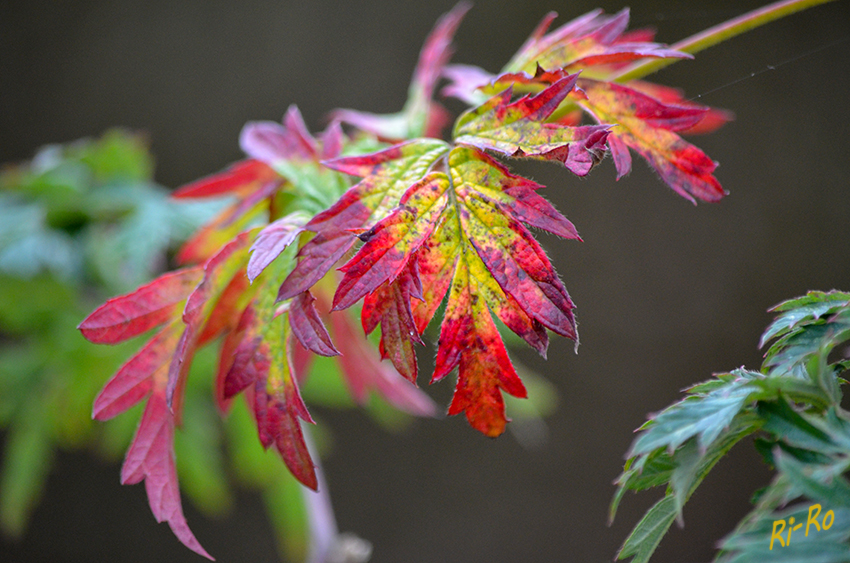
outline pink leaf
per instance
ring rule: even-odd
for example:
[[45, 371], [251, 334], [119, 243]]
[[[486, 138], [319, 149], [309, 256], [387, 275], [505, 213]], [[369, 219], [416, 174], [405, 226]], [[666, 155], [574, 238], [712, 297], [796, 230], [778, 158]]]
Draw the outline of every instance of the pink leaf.
[[129, 409], [149, 394], [153, 386], [153, 377], [157, 371], [167, 369], [176, 346], [181, 330], [181, 323], [175, 322], [166, 327], [150, 340], [142, 349], [120, 368], [118, 372], [108, 381], [95, 400], [93, 410], [93, 418], [99, 420], [107, 420]]
[[339, 355], [339, 351], [335, 348], [313, 304], [315, 299], [308, 290], [293, 297], [289, 309], [289, 322], [293, 334], [301, 345], [306, 349], [323, 356], [334, 356]]
[[203, 548], [190, 530], [183, 514], [176, 471], [173, 447], [174, 427], [174, 420], [165, 402], [164, 394], [160, 391], [154, 393], [149, 400], [132, 443], [128, 451], [121, 473], [121, 484], [134, 484], [144, 480], [150, 508], [157, 522], [167, 522], [175, 535], [186, 547], [210, 560], [214, 560]]
[[284, 249], [295, 241], [304, 228], [298, 224], [298, 215], [291, 214], [275, 221], [261, 230], [251, 247], [252, 254], [247, 266], [247, 278], [252, 282]]
[[110, 344], [118, 343], [138, 335], [165, 322], [174, 315], [188, 295], [196, 288], [202, 276], [201, 267], [191, 267], [162, 275], [162, 276], [124, 296], [112, 298], [92, 312], [78, 327], [85, 338], [92, 342]]

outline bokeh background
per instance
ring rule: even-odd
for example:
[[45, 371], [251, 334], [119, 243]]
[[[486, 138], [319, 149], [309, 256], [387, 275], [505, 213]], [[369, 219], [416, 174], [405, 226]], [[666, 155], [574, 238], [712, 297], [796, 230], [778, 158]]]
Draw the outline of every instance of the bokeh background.
[[[609, 159], [586, 179], [577, 179], [552, 164], [524, 168], [577, 226], [585, 243], [542, 239], [577, 304], [582, 344], [576, 356], [571, 342], [554, 340], [546, 362], [523, 349], [515, 357], [554, 382], [560, 399], [544, 444], [530, 449], [508, 434], [494, 441], [482, 437], [459, 418], [418, 422], [401, 434], [390, 434], [359, 413], [320, 412], [336, 438], [325, 466], [339, 524], [375, 543], [374, 563], [562, 561], [607, 562], [657, 494], [627, 495], [614, 526], [606, 526], [607, 509], [633, 430], [651, 413], [677, 399], [681, 389], [718, 371], [759, 364], [758, 336], [770, 319], [766, 308], [811, 289], [850, 288], [850, 191], [850, 102], [850, 1], [839, 0], [756, 30], [661, 71], [653, 78], [736, 114], [736, 122], [695, 142], [721, 164], [716, 174], [730, 195], [718, 204], [693, 206], [669, 190], [636, 158], [633, 174], [617, 182]], [[438, 16], [452, 7], [452, 0], [347, 2], [229, 1], [32, 0], [0, 3], [0, 162], [28, 159], [40, 145], [96, 135], [116, 124], [147, 132], [157, 161], [157, 181], [173, 188], [241, 158], [236, 137], [246, 120], [277, 119], [296, 102], [313, 130], [324, 127], [324, 115], [335, 106], [390, 113], [401, 108], [420, 45]], [[200, 561], [150, 516], [142, 486], [120, 487], [119, 468], [83, 454], [61, 454], [27, 534], [19, 541], [0, 540], [0, 560], [10, 562], [63, 561]], [[671, 530], [653, 561], [679, 563], [710, 561], [715, 543], [748, 511], [750, 494], [770, 477], [755, 454], [743, 443], [721, 462], [685, 508], [685, 528]], [[624, 6], [614, 1], [478, 1], [459, 29], [454, 60], [498, 71], [548, 10], [560, 11], [559, 23], [599, 6], [612, 13]], [[222, 562], [275, 561], [274, 540], [257, 497], [244, 493], [227, 519], [205, 520], [186, 503], [187, 519], [203, 545]], [[661, 0], [632, 4], [632, 27], [655, 26], [660, 41], [669, 43], [761, 5], [751, 0], [688, 2]], [[447, 405], [452, 384], [445, 382], [427, 391]]]

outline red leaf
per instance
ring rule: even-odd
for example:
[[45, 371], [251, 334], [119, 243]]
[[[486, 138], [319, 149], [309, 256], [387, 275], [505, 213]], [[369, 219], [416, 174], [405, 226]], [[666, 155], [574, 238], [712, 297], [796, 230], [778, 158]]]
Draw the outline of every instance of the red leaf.
[[[577, 341], [572, 301], [542, 249], [519, 220], [577, 239], [571, 223], [535, 193], [536, 184], [513, 175], [500, 163], [477, 149], [458, 147], [448, 157], [449, 182], [442, 173], [434, 173], [412, 186], [401, 199], [398, 209], [359, 237], [366, 243], [342, 269], [345, 273], [335, 297], [335, 308], [346, 307], [365, 295], [362, 319], [366, 333], [382, 324], [382, 351], [405, 376], [415, 379], [416, 362], [413, 346], [451, 285], [441, 336], [434, 380], [442, 378], [458, 364], [462, 370], [450, 413], [466, 412], [473, 426], [491, 436], [502, 432], [506, 421], [500, 389], [522, 397], [525, 393], [490, 317], [491, 309], [505, 324], [544, 356], [548, 345], [547, 329]], [[366, 387], [362, 379], [351, 379], [352, 394], [361, 401]], [[342, 361], [351, 360], [341, 342], [348, 339], [339, 337]], [[412, 305], [411, 297], [424, 300]]]
[[418, 371], [414, 343], [422, 344], [411, 309], [411, 296], [423, 301], [422, 288], [416, 267], [417, 261], [414, 259], [409, 261], [399, 276], [391, 282], [386, 282], [365, 298], [361, 316], [364, 332], [369, 335], [380, 323], [381, 329], [380, 349], [382, 357], [390, 359], [396, 369], [407, 379], [415, 383]]
[[432, 173], [412, 186], [404, 195], [397, 209], [360, 237], [367, 242], [353, 258], [340, 269], [346, 273], [340, 282], [334, 297], [333, 311], [349, 307], [386, 281], [395, 279], [404, 267], [410, 254], [416, 251], [432, 233], [439, 217], [448, 203], [448, 190], [452, 184], [444, 173]]
[[629, 87], [645, 94], [663, 103], [680, 106], [704, 108], [706, 110], [701, 119], [696, 124], [677, 131], [683, 134], [703, 134], [712, 132], [728, 122], [734, 120], [734, 114], [728, 110], [704, 106], [685, 100], [680, 89], [660, 85], [643, 81], [633, 80], [628, 83]]
[[99, 420], [107, 420], [124, 412], [146, 397], [153, 388], [153, 379], [156, 373], [167, 369], [181, 333], [182, 322], [173, 322], [151, 339], [143, 348], [121, 367], [117, 373], [107, 382], [94, 401], [93, 418]]
[[292, 474], [303, 484], [316, 491], [318, 483], [314, 465], [305, 442], [299, 418], [312, 423], [301, 398], [296, 385], [286, 385], [272, 393], [267, 392], [265, 380], [257, 379], [254, 397], [255, 406], [254, 410], [261, 438], [266, 448], [274, 444]]
[[94, 343], [114, 344], [141, 334], [165, 322], [177, 312], [189, 294], [195, 289], [202, 277], [201, 267], [191, 267], [165, 274], [128, 294], [110, 299], [89, 315], [78, 327], [85, 338]]
[[480, 106], [467, 111], [458, 120], [455, 127], [455, 141], [459, 144], [495, 151], [508, 156], [560, 161], [575, 174], [584, 175], [599, 161], [604, 153], [608, 129], [606, 125], [574, 127], [553, 123], [544, 123], [573, 89], [577, 79], [577, 74], [564, 77], [534, 96], [525, 96], [511, 103], [512, 89], [508, 89], [495, 96]]
[[227, 286], [221, 293], [214, 307], [211, 311], [198, 338], [197, 346], [201, 347], [222, 334], [233, 329], [238, 322], [240, 316], [246, 305], [251, 299], [254, 292], [249, 283], [247, 277], [240, 275], [235, 275]]
[[[447, 159], [451, 182], [441, 173], [434, 173], [412, 186], [403, 196], [397, 209], [360, 237], [366, 244], [341, 270], [346, 273], [335, 294], [335, 308], [344, 308], [366, 295], [362, 316], [364, 331], [371, 332], [380, 322], [382, 329], [382, 351], [406, 377], [415, 380], [416, 361], [413, 346], [431, 318], [452, 281], [438, 354], [438, 365], [434, 379], [439, 379], [460, 363], [462, 374], [451, 412], [467, 411], [472, 425], [491, 436], [502, 432], [506, 419], [499, 389], [523, 396], [524, 392], [494, 327], [488, 309], [492, 310], [507, 326], [545, 357], [548, 342], [547, 329], [577, 341], [572, 301], [541, 247], [519, 220], [577, 239], [577, 235], [571, 223], [535, 193], [536, 184], [513, 175], [500, 163], [477, 149], [456, 147]], [[365, 392], [356, 379], [351, 388], [356, 398]], [[411, 305], [411, 297], [423, 298], [422, 304]], [[344, 361], [348, 353], [341, 348]]]
[[526, 392], [510, 361], [501, 339], [483, 300], [478, 298], [479, 291], [478, 284], [470, 274], [466, 261], [462, 255], [458, 263], [440, 335], [440, 343], [432, 381], [438, 381], [447, 375], [454, 367], [459, 366], [457, 386], [448, 413], [452, 415], [464, 412], [470, 424], [487, 436], [495, 437], [503, 433], [507, 421], [500, 389], [518, 397], [526, 397]]
[[245, 338], [245, 332], [250, 326], [253, 321], [253, 308], [249, 305], [243, 311], [235, 328], [226, 333], [220, 349], [218, 368], [215, 381], [214, 392], [216, 404], [222, 414], [228, 412], [232, 398], [255, 380], [255, 376], [251, 376], [243, 385], [238, 381], [230, 381], [231, 373], [236, 380], [244, 371], [244, 366], [233, 368], [236, 364], [238, 347]]
[[[713, 174], [717, 164], [698, 148], [683, 140], [671, 131], [691, 127], [699, 123], [708, 109], [700, 107], [665, 104], [627, 86], [606, 82], [582, 79], [580, 85], [587, 95], [587, 99], [577, 102], [601, 122], [616, 123], [620, 125], [610, 134], [644, 157], [670, 187], [687, 199], [695, 203], [697, 198], [706, 201], [718, 201], [726, 194]], [[625, 151], [619, 144], [616, 148], [615, 160], [619, 177], [628, 172], [629, 159], [624, 155]]]
[[295, 296], [291, 301], [288, 316], [293, 335], [304, 348], [323, 356], [332, 356], [339, 355], [339, 351], [334, 346], [313, 304], [315, 299], [308, 290]]
[[189, 528], [183, 513], [178, 484], [173, 447], [174, 419], [166, 405], [163, 388], [159, 388], [149, 399], [135, 436], [127, 454], [121, 473], [121, 484], [134, 484], [144, 480], [150, 508], [157, 522], [167, 522], [175, 535], [184, 545], [193, 551], [211, 560], [214, 560], [201, 546]]
[[[263, 341], [261, 324], [257, 319], [253, 305], [249, 305], [242, 314], [239, 324], [234, 332], [229, 335], [227, 346], [231, 351], [230, 355], [220, 368], [220, 373], [224, 373], [221, 385], [221, 394], [224, 400], [229, 400], [252, 386], [259, 380], [265, 381], [269, 368], [268, 357], [258, 354]], [[264, 446], [268, 447], [271, 443], [270, 439]]]
[[547, 29], [556, 16], [553, 12], [546, 16], [507, 66], [506, 70], [532, 72], [537, 65], [550, 69], [577, 69], [595, 66], [618, 64], [643, 58], [693, 58], [689, 54], [671, 49], [662, 44], [640, 41], [640, 37], [628, 36], [624, 39], [623, 34], [629, 22], [629, 9], [624, 9], [613, 15], [605, 15], [599, 10], [592, 11], [547, 34]]
[[260, 185], [279, 178], [278, 174], [266, 164], [256, 159], [247, 159], [238, 162], [222, 172], [211, 175], [181, 187], [172, 193], [173, 198], [196, 198], [220, 196], [225, 194], [236, 193], [242, 195], [255, 191]]
[[307, 290], [323, 277], [356, 241], [350, 230], [371, 227], [374, 222], [384, 216], [397, 205], [401, 196], [409, 186], [426, 175], [429, 169], [449, 149], [444, 142], [434, 139], [420, 139], [400, 144], [372, 154], [354, 157], [345, 157], [323, 163], [333, 170], [365, 178], [344, 193], [342, 197], [328, 209], [314, 217], [304, 228], [318, 233], [316, 237], [303, 246], [299, 252], [300, 261], [282, 284], [278, 296], [279, 301], [291, 298]]
[[436, 84], [440, 77], [443, 68], [452, 55], [452, 39], [464, 16], [471, 7], [470, 2], [460, 2], [449, 12], [443, 15], [438, 21], [426, 40], [420, 53], [419, 60], [414, 75], [412, 87], [421, 93], [421, 97], [426, 100], [431, 100]]

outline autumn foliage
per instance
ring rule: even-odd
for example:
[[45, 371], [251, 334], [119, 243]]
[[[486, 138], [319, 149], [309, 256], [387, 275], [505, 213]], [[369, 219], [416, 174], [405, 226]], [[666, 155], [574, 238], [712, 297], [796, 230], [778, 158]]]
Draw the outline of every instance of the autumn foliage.
[[[184, 266], [98, 308], [78, 326], [91, 342], [111, 344], [157, 329], [148, 342], [108, 382], [94, 404], [94, 418], [106, 420], [145, 400], [144, 413], [122, 470], [122, 483], [144, 482], [155, 518], [168, 523], [185, 546], [209, 558], [189, 529], [182, 513], [171, 440], [180, 421], [184, 386], [195, 351], [211, 343], [221, 347], [214, 395], [222, 414], [240, 393], [252, 408], [262, 446], [276, 449], [293, 475], [307, 487], [317, 488], [317, 477], [302, 425], [313, 421], [299, 391], [315, 355], [336, 357], [354, 399], [364, 403], [374, 391], [402, 410], [421, 416], [435, 415], [437, 407], [417, 387], [417, 348], [429, 323], [440, 324], [433, 383], [457, 370], [457, 384], [447, 413], [464, 414], [473, 427], [491, 437], [501, 435], [507, 423], [502, 393], [524, 398], [525, 389], [508, 356], [496, 319], [545, 357], [551, 332], [578, 343], [573, 299], [530, 229], [537, 228], [567, 239], [580, 240], [575, 226], [539, 193], [543, 186], [510, 171], [509, 159], [524, 158], [557, 162], [575, 175], [584, 176], [610, 152], [619, 177], [630, 172], [632, 151], [642, 157], [675, 192], [691, 201], [718, 201], [724, 195], [710, 158], [678, 134], [711, 130], [729, 119], [729, 114], [685, 101], [677, 90], [640, 81], [615, 81], [623, 66], [651, 58], [686, 58], [691, 56], [654, 42], [648, 30], [627, 32], [628, 10], [610, 16], [596, 10], [550, 31], [555, 14], [548, 14], [510, 62], [495, 75], [474, 67], [448, 64], [452, 38], [468, 7], [463, 3], [442, 18], [424, 45], [405, 109], [396, 115], [383, 116], [337, 109], [327, 130], [315, 137], [307, 129], [296, 107], [290, 107], [281, 123], [247, 123], [239, 141], [248, 158], [174, 192], [173, 198], [230, 197], [230, 205], [186, 243], [175, 258]], [[439, 80], [450, 80], [443, 92], [472, 106], [455, 121], [449, 140], [440, 138], [449, 115], [434, 99]], [[381, 328], [378, 350], [364, 336]]]

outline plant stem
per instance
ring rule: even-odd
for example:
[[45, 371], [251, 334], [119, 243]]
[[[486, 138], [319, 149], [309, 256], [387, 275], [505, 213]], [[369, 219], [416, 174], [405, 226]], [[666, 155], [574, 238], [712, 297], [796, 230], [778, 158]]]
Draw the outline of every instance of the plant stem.
[[[690, 54], [695, 53], [750, 30], [786, 16], [833, 0], [783, 0], [758, 9], [713, 27], [673, 44], [671, 48]], [[609, 79], [618, 82], [625, 82], [646, 76], [683, 59], [673, 58], [662, 58], [660, 59], [645, 59], [627, 67], [621, 71], [613, 74]]]

